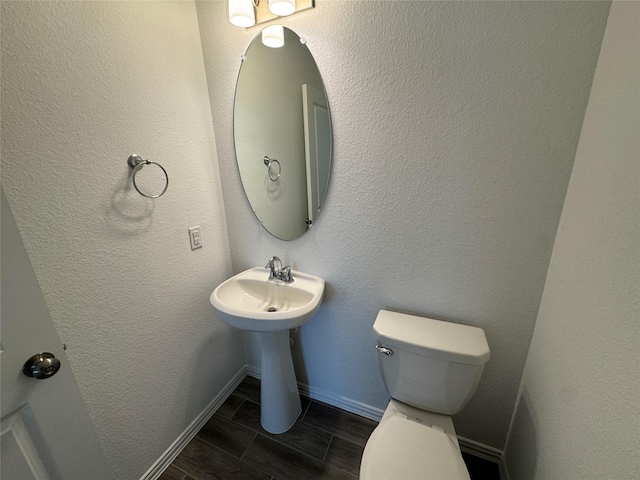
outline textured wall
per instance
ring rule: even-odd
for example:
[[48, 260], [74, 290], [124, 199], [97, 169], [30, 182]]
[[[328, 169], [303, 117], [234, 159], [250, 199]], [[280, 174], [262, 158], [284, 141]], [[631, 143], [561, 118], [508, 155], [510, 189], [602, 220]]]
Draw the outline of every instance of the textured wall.
[[636, 2], [613, 2], [561, 219], [523, 379], [520, 396], [506, 451], [507, 462], [512, 479], [619, 479], [640, 477], [640, 419], [638, 409], [640, 394], [640, 308], [639, 304], [640, 280], [640, 191], [638, 186], [640, 141], [640, 5]]
[[378, 310], [385, 307], [476, 325], [486, 330], [492, 355], [475, 398], [455, 420], [460, 436], [503, 448], [538, 307], [608, 11], [608, 2], [377, 2], [319, 1], [314, 10], [281, 21], [306, 39], [325, 81], [332, 114], [335, 146], [332, 179], [323, 211], [313, 229], [298, 240], [285, 242], [274, 239], [258, 225], [245, 199], [235, 163], [232, 130], [233, 95], [240, 57], [258, 29], [241, 30], [227, 23], [225, 2], [197, 2], [228, 225], [234, 272], [263, 263], [275, 253], [298, 269], [324, 277], [328, 293], [319, 314], [301, 329], [296, 348], [296, 368], [301, 381], [382, 409], [388, 399], [379, 375], [371, 328]]
[[[191, 2], [2, 2], [2, 183], [59, 335], [68, 346], [67, 355], [105, 452], [118, 479], [138, 479], [243, 365], [242, 344], [236, 333], [215, 319], [207, 298], [214, 286], [231, 274], [228, 241], [195, 7]], [[168, 192], [158, 200], [147, 200], [132, 190], [126, 159], [133, 151], [160, 162], [171, 176]], [[187, 227], [200, 224], [205, 247], [192, 253], [188, 244]], [[142, 170], [140, 180], [151, 179], [153, 170]]]

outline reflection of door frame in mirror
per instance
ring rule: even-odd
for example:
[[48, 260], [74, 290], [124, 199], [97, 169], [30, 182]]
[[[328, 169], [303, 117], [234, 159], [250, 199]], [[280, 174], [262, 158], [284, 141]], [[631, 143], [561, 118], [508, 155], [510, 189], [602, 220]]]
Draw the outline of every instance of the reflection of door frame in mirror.
[[[291, 29], [284, 27], [285, 47], [275, 49], [264, 46], [261, 40], [261, 32], [256, 35], [243, 56], [237, 82], [233, 116], [234, 143], [238, 170], [243, 189], [252, 211], [263, 228], [278, 239], [294, 240], [309, 230], [310, 220], [314, 225], [325, 200], [331, 173], [332, 147], [332, 128], [329, 105], [321, 74], [307, 44]], [[306, 123], [302, 88], [305, 84], [315, 89], [321, 99], [313, 100], [312, 104], [323, 105], [324, 113], [310, 109], [309, 114], [318, 117], [321, 136], [316, 136], [316, 147], [309, 146], [309, 135], [305, 132], [318, 130], [318, 125], [309, 127]], [[282, 175], [274, 182], [277, 166], [265, 169], [262, 161], [265, 155], [278, 159], [282, 167]], [[312, 174], [307, 173], [310, 151], [316, 152], [316, 166]], [[311, 188], [314, 200], [309, 208], [309, 192]], [[324, 138], [327, 144], [318, 145], [319, 138]], [[309, 180], [310, 176], [319, 173], [321, 177]]]
[[328, 164], [330, 165], [330, 149], [322, 148], [327, 145], [331, 146], [331, 130], [327, 100], [324, 94], [310, 85], [302, 84], [305, 145], [305, 155], [307, 180], [308, 217], [307, 224], [311, 227], [321, 209], [328, 183], [328, 174], [324, 176], [322, 170], [324, 165], [321, 160], [329, 155]]

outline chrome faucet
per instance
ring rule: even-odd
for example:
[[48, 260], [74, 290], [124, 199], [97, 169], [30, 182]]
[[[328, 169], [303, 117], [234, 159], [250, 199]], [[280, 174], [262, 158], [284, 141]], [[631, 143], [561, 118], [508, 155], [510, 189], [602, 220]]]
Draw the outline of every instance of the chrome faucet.
[[279, 279], [282, 267], [282, 263], [280, 259], [276, 256], [272, 256], [269, 260], [265, 267], [266, 268], [270, 269], [269, 279]]
[[272, 256], [264, 267], [270, 270], [269, 276], [269, 280], [277, 281], [281, 281], [287, 283], [293, 282], [293, 278], [291, 274], [291, 270], [290, 266], [282, 266], [281, 260], [276, 256]]

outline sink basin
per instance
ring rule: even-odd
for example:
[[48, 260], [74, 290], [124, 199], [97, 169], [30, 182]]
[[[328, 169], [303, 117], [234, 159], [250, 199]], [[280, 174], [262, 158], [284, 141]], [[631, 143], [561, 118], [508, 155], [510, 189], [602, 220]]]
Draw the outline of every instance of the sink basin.
[[284, 433], [293, 426], [301, 412], [301, 405], [290, 348], [289, 330], [300, 326], [312, 317], [319, 309], [323, 295], [325, 283], [322, 278], [292, 270], [293, 283], [269, 280], [269, 271], [264, 268], [257, 267], [245, 271], [220, 284], [210, 295], [210, 301], [221, 320], [232, 327], [251, 332], [259, 342], [261, 353], [260, 373], [261, 377], [261, 425], [268, 432], [274, 434]]
[[325, 282], [321, 278], [292, 270], [293, 283], [278, 282], [268, 279], [269, 275], [265, 268], [256, 267], [243, 272], [220, 284], [211, 294], [210, 301], [221, 319], [230, 326], [244, 330], [260, 332], [287, 330], [299, 327], [313, 316], [320, 306], [323, 295]]

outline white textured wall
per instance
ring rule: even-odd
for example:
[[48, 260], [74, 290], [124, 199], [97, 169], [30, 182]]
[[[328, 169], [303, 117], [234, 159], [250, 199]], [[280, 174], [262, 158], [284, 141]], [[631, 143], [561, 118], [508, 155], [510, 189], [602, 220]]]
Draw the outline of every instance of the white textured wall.
[[639, 408], [640, 388], [640, 243], [640, 136], [640, 4], [636, 2], [614, 2], [611, 9], [566, 199], [552, 255], [539, 313], [522, 381], [520, 396], [506, 451], [511, 479], [623, 479], [640, 478], [640, 416]]
[[[190, 2], [2, 2], [2, 183], [59, 335], [68, 346], [67, 355], [105, 452], [118, 479], [138, 479], [243, 365], [242, 344], [236, 333], [215, 319], [207, 298], [214, 286], [231, 274], [228, 240], [195, 6]], [[135, 152], [162, 163], [171, 178], [167, 194], [156, 200], [146, 200], [132, 190], [126, 158]], [[188, 244], [187, 227], [200, 224], [205, 247], [192, 253]]]
[[382, 409], [388, 399], [379, 375], [371, 328], [378, 310], [385, 307], [476, 325], [486, 330], [492, 355], [475, 398], [455, 420], [459, 435], [499, 448], [503, 448], [535, 320], [610, 4], [597, 2], [408, 2], [319, 1], [314, 10], [281, 21], [306, 38], [323, 76], [331, 108], [335, 144], [332, 180], [322, 214], [312, 230], [296, 241], [285, 242], [274, 239], [259, 226], [244, 198], [234, 157], [232, 129], [233, 95], [240, 57], [258, 29], [235, 29], [226, 19], [226, 2], [197, 2], [229, 231], [234, 272], [262, 264], [275, 253], [298, 269], [324, 277], [327, 283], [327, 296], [319, 314], [301, 329], [296, 348], [296, 368], [301, 381]]

